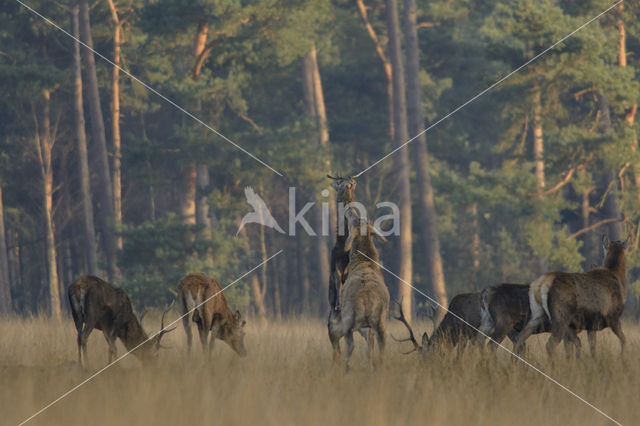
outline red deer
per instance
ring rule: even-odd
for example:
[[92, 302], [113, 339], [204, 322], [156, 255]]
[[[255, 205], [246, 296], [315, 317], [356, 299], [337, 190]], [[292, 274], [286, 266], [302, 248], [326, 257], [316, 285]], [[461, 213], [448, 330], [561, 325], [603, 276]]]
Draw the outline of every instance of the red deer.
[[393, 339], [400, 342], [411, 341], [415, 349], [405, 353], [411, 353], [417, 350], [422, 356], [426, 355], [429, 350], [451, 346], [458, 347], [458, 353], [462, 352], [468, 342], [476, 343], [477, 329], [481, 324], [480, 301], [480, 293], [464, 293], [455, 296], [451, 301], [449, 307], [445, 316], [430, 338], [426, 332], [423, 333], [420, 345], [415, 337], [412, 329], [405, 317], [400, 303], [396, 303], [399, 305], [399, 315], [393, 317], [405, 325], [409, 332], [409, 337], [404, 339]]
[[87, 363], [87, 340], [94, 328], [102, 331], [109, 346], [108, 359], [109, 364], [117, 356], [116, 339], [120, 339], [128, 351], [135, 351], [132, 353], [145, 362], [159, 351], [162, 336], [176, 327], [164, 330], [164, 317], [171, 306], [166, 306], [162, 315], [161, 330], [154, 338], [150, 340], [133, 312], [132, 305], [124, 290], [115, 287], [103, 280], [94, 276], [83, 276], [75, 280], [69, 287], [68, 293], [73, 319], [77, 330], [78, 362], [82, 365]]
[[[355, 192], [356, 182], [355, 180], [359, 175], [347, 177], [335, 177], [328, 175], [326, 176], [334, 181], [330, 184], [336, 192], [337, 211], [345, 211], [345, 217], [340, 219], [336, 225], [336, 241], [331, 253], [331, 258], [329, 290], [329, 300], [332, 311], [339, 311], [339, 298], [340, 290], [346, 279], [348, 271], [349, 254], [345, 247], [347, 239], [347, 234], [343, 228], [341, 231], [341, 222], [348, 223], [349, 218], [347, 216], [345, 207], [351, 203], [355, 202]], [[347, 221], [343, 222], [346, 217]]]
[[[356, 219], [349, 222], [350, 233], [345, 245], [345, 250], [349, 250], [349, 272], [346, 280], [340, 292], [341, 309], [330, 317], [328, 324], [329, 335], [334, 351], [334, 361], [338, 358], [340, 351], [340, 339], [345, 336], [346, 348], [344, 363], [347, 370], [354, 347], [353, 332], [358, 329], [370, 328], [376, 334], [381, 358], [385, 348], [386, 332], [386, 320], [388, 313], [390, 296], [379, 267], [376, 262], [378, 261], [378, 254], [372, 240], [373, 227], [364, 219]], [[373, 339], [369, 338], [368, 343], [369, 364], [373, 367]]]
[[[485, 288], [481, 293], [481, 324], [479, 328], [482, 337], [486, 336], [490, 337], [489, 346], [492, 350], [508, 336], [515, 346], [518, 334], [528, 322], [531, 316], [531, 312], [529, 304], [529, 284], [514, 284], [505, 283]], [[551, 331], [551, 323], [546, 317], [533, 334], [547, 333]], [[596, 340], [594, 331], [588, 331], [591, 354], [595, 353]], [[570, 355], [569, 348], [565, 344], [566, 354]], [[576, 343], [569, 338], [565, 343]], [[571, 323], [571, 328], [575, 331], [575, 325]]]
[[620, 321], [627, 295], [625, 247], [628, 241], [611, 241], [603, 234], [604, 261], [603, 266], [581, 273], [554, 272], [545, 274], [533, 281], [529, 291], [529, 298], [531, 317], [527, 324], [519, 334], [517, 340], [516, 351], [520, 352], [527, 338], [536, 330], [546, 317], [551, 321], [551, 334], [546, 347], [549, 357], [553, 355], [555, 347], [561, 339], [569, 339], [575, 343], [579, 354], [580, 342], [576, 333], [582, 330], [595, 331], [610, 327], [619, 339], [621, 344], [621, 350], [624, 351], [625, 340]]
[[[212, 351], [216, 338], [225, 342], [239, 355], [243, 358], [247, 354], [244, 343], [245, 332], [243, 328], [247, 322], [241, 319], [241, 315], [239, 311], [232, 313], [228, 306], [226, 298], [218, 281], [201, 273], [194, 273], [186, 276], [180, 280], [178, 287], [179, 304], [183, 315], [182, 319], [187, 337], [188, 349], [191, 350], [192, 337], [190, 321], [196, 322], [203, 350], [207, 351], [207, 341], [211, 331], [211, 337], [208, 343], [208, 351]], [[186, 315], [192, 311], [194, 315]]]

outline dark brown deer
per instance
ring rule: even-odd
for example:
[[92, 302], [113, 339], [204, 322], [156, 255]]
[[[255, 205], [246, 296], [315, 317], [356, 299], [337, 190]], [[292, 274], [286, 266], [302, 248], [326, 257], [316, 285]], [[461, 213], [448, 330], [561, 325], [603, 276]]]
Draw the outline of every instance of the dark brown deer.
[[171, 306], [166, 306], [162, 315], [161, 330], [156, 336], [149, 340], [138, 319], [134, 314], [130, 300], [124, 291], [95, 276], [83, 276], [75, 280], [69, 287], [68, 293], [73, 319], [77, 330], [78, 362], [85, 367], [87, 363], [87, 341], [90, 334], [95, 328], [102, 331], [109, 346], [108, 359], [109, 364], [117, 356], [116, 339], [120, 339], [126, 348], [143, 361], [149, 360], [159, 350], [162, 336], [176, 327], [165, 330], [164, 325], [164, 317]]
[[[384, 351], [386, 338], [386, 320], [388, 313], [390, 296], [379, 267], [376, 262], [378, 261], [378, 254], [372, 240], [373, 227], [364, 219], [354, 219], [349, 224], [349, 237], [345, 244], [345, 250], [349, 250], [349, 273], [340, 293], [341, 308], [331, 316], [328, 323], [329, 335], [334, 351], [334, 361], [338, 358], [340, 351], [340, 338], [346, 337], [345, 367], [349, 368], [349, 361], [354, 348], [353, 332], [359, 329], [371, 329], [377, 337], [381, 360]], [[373, 339], [369, 338], [368, 343], [368, 350], [369, 362], [373, 367]]]
[[330, 184], [336, 192], [337, 212], [345, 212], [344, 216], [338, 219], [336, 226], [336, 241], [331, 253], [331, 257], [329, 291], [329, 301], [332, 311], [337, 311], [341, 308], [339, 298], [340, 290], [346, 279], [348, 271], [349, 253], [345, 248], [348, 234], [342, 225], [350, 223], [346, 213], [351, 210], [344, 208], [355, 201], [355, 195], [356, 179], [359, 175], [344, 177], [335, 177], [328, 175], [326, 176], [334, 181]]
[[417, 351], [424, 357], [431, 349], [443, 349], [447, 347], [457, 347], [460, 354], [469, 342], [476, 343], [477, 329], [481, 324], [480, 301], [480, 293], [464, 293], [455, 296], [451, 301], [449, 307], [445, 316], [430, 338], [424, 331], [420, 345], [416, 339], [412, 329], [405, 317], [400, 303], [397, 303], [399, 307], [399, 315], [393, 317], [405, 325], [409, 332], [409, 337], [404, 339], [393, 339], [399, 342], [411, 341], [414, 347], [409, 353]]
[[[246, 323], [242, 318], [239, 311], [232, 313], [228, 306], [226, 298], [218, 281], [202, 273], [194, 273], [186, 276], [180, 280], [178, 287], [178, 297], [183, 316], [183, 323], [187, 337], [188, 350], [191, 350], [192, 336], [190, 321], [196, 322], [203, 351], [207, 351], [207, 339], [209, 354], [214, 346], [215, 339], [219, 339], [225, 342], [239, 355], [243, 358], [247, 354], [244, 343], [244, 327]], [[186, 315], [192, 311], [193, 315]], [[212, 333], [209, 341], [209, 332]]]
[[619, 339], [621, 344], [621, 351], [624, 351], [625, 339], [620, 320], [627, 294], [625, 249], [628, 241], [611, 241], [603, 234], [604, 261], [602, 267], [595, 268], [583, 273], [554, 272], [545, 274], [533, 281], [529, 291], [529, 302], [532, 316], [517, 338], [516, 351], [520, 352], [526, 340], [543, 322], [546, 316], [551, 321], [551, 334], [546, 347], [548, 353], [551, 358], [557, 345], [563, 338], [575, 341], [579, 355], [580, 342], [576, 335], [580, 330], [597, 331], [609, 327]]

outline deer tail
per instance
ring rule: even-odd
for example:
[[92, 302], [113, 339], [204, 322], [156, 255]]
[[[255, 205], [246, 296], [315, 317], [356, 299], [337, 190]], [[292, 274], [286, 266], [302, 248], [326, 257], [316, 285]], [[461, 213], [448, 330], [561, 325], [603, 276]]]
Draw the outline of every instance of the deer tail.
[[548, 305], [548, 295], [552, 284], [554, 280], [554, 274], [544, 274], [531, 283], [529, 295], [532, 318], [542, 318], [545, 314], [551, 321], [551, 317]]
[[481, 302], [480, 306], [481, 316], [481, 322], [480, 329], [483, 334], [487, 334], [491, 332], [495, 325], [493, 319], [489, 310], [489, 305], [490, 299], [494, 292], [494, 288], [487, 288], [481, 291]]

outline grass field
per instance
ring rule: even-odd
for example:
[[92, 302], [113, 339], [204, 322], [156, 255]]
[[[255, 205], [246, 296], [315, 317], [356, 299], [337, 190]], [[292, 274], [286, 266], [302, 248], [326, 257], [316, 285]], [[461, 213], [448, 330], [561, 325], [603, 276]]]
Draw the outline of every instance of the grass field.
[[[345, 373], [342, 367], [332, 365], [330, 347], [323, 322], [314, 320], [291, 321], [258, 325], [250, 321], [247, 326], [246, 344], [249, 356], [240, 360], [223, 342], [217, 342], [212, 358], [204, 358], [198, 343], [190, 357], [186, 352], [186, 340], [182, 327], [165, 337], [170, 349], [164, 350], [153, 365], [144, 368], [132, 355], [111, 367], [31, 421], [35, 425], [185, 425], [189, 424], [278, 425], [436, 424], [473, 425], [513, 424], [524, 425], [574, 425], [611, 424], [601, 414], [502, 351], [493, 357], [486, 351], [470, 349], [458, 358], [455, 352], [436, 355], [421, 363], [416, 354], [402, 355], [398, 350], [408, 348], [389, 339], [384, 364], [375, 371], [367, 369], [363, 340], [358, 335], [351, 372]], [[94, 332], [89, 339], [90, 371], [84, 371], [76, 365], [75, 330], [70, 319], [57, 323], [44, 318], [0, 320], [0, 424], [17, 424], [105, 365], [107, 360], [107, 347], [101, 332]], [[629, 342], [625, 358], [620, 359], [618, 342], [610, 331], [599, 332], [598, 353], [595, 359], [584, 351], [581, 359], [566, 360], [561, 348], [553, 363], [548, 362], [543, 346], [547, 337], [531, 337], [526, 357], [537, 366], [623, 424], [638, 424], [640, 417], [640, 326], [628, 323], [623, 326]], [[149, 318], [144, 320], [147, 328], [158, 327], [159, 321]], [[393, 335], [403, 335], [398, 324], [390, 324]], [[431, 330], [431, 324], [416, 324], [415, 330]], [[587, 336], [581, 335], [585, 349]], [[125, 352], [119, 343], [119, 356]]]

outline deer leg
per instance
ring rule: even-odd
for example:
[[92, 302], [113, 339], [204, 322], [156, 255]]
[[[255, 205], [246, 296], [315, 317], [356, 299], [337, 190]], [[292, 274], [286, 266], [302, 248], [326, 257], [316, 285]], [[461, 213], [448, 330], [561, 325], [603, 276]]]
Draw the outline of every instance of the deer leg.
[[516, 345], [515, 343], [514, 351], [518, 354], [522, 353], [526, 339], [535, 331], [542, 322], [544, 318], [541, 316], [531, 318], [526, 325], [518, 335]]
[[567, 333], [563, 326], [560, 325], [556, 322], [552, 327], [552, 331], [548, 341], [546, 345], [546, 348], [549, 358], [553, 358], [553, 353], [557, 345], [562, 339], [566, 337]]
[[198, 324], [198, 330], [203, 352], [207, 352], [207, 343], [209, 330], [200, 322]]
[[383, 357], [386, 343], [386, 333], [385, 328], [386, 328], [384, 323], [380, 322], [375, 329], [377, 339], [379, 348], [379, 362], [381, 365], [383, 361]]
[[333, 360], [335, 363], [338, 359], [341, 352], [340, 345], [339, 341], [341, 337], [341, 333], [337, 329], [339, 324], [333, 324], [330, 316], [328, 327], [328, 332], [330, 340], [332, 345], [333, 351]]
[[[580, 357], [581, 347], [581, 342], [574, 330], [569, 329], [566, 333], [563, 340], [567, 359], [571, 359], [573, 350], [575, 350], [575, 357], [576, 359]], [[569, 346], [573, 343], [573, 347]]]
[[587, 332], [588, 340], [590, 351], [591, 356], [595, 358], [596, 352], [596, 331], [592, 330], [588, 330]]
[[192, 333], [189, 315], [185, 315], [186, 311], [185, 313], [183, 313], [182, 321], [185, 331], [187, 339], [187, 348], [188, 352], [190, 352], [192, 343]]
[[84, 361], [84, 367], [88, 366], [87, 348], [87, 344], [88, 338], [94, 327], [93, 324], [85, 323], [82, 331], [79, 337], [83, 355]]
[[624, 352], [626, 342], [626, 338], [623, 332], [621, 327], [620, 320], [618, 319], [614, 321], [612, 321], [610, 326], [615, 335], [617, 336], [620, 341], [621, 347], [621, 355], [625, 353]]
[[350, 329], [345, 335], [346, 348], [344, 362], [345, 366], [345, 370], [349, 370], [349, 362], [353, 352], [354, 348], [353, 330]]
[[117, 356], [117, 352], [116, 339], [115, 335], [104, 330], [103, 329], [103, 334], [107, 342], [109, 347], [108, 350], [108, 363], [111, 364], [112, 360], [116, 358]]

